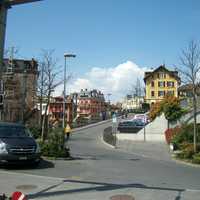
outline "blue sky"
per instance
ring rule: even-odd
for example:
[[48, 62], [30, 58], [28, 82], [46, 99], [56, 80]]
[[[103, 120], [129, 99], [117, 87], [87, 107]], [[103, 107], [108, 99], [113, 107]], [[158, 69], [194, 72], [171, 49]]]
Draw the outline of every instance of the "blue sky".
[[[144, 70], [151, 67], [157, 67], [164, 62], [168, 66], [172, 66], [179, 63], [179, 57], [181, 49], [184, 48], [191, 39], [200, 40], [200, 4], [200, 0], [96, 0], [44, 0], [41, 2], [17, 6], [9, 10], [8, 19], [6, 41], [6, 47], [17, 46], [20, 51], [20, 56], [25, 58], [38, 57], [41, 49], [55, 49], [55, 55], [58, 59], [61, 66], [64, 62], [63, 56], [64, 52], [69, 52], [77, 54], [76, 58], [70, 61], [70, 69], [75, 75], [73, 86], [78, 84], [77, 79], [89, 79], [92, 73], [96, 72], [100, 73], [101, 69], [106, 73], [112, 72], [121, 64], [133, 63], [132, 67], [136, 65], [140, 68]], [[101, 89], [109, 93], [109, 89], [99, 83]], [[116, 94], [119, 98], [129, 91], [127, 90], [120, 94]], [[97, 87], [98, 83], [91, 85]], [[132, 84], [127, 81], [127, 85]], [[113, 89], [111, 93], [115, 94]], [[135, 78], [138, 74], [133, 75]], [[100, 69], [95, 71], [96, 68]]]

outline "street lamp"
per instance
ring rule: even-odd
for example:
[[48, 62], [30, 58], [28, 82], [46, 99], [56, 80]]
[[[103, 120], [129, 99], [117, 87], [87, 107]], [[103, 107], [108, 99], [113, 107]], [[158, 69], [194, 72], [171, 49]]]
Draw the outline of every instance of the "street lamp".
[[65, 126], [65, 113], [66, 107], [65, 109], [66, 101], [66, 80], [67, 82], [66, 77], [66, 62], [67, 58], [75, 58], [76, 56], [77, 55], [73, 54], [64, 53], [65, 64], [64, 65], [64, 85], [63, 100], [63, 124], [62, 125], [64, 130]]

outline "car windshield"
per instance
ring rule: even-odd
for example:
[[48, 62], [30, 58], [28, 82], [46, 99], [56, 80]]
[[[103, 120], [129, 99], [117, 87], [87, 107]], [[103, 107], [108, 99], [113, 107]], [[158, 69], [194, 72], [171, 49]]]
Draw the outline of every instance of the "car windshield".
[[137, 119], [133, 121], [139, 126], [144, 126], [144, 122], [140, 119]]
[[31, 135], [30, 133], [26, 128], [18, 126], [0, 126], [0, 137], [30, 137]]

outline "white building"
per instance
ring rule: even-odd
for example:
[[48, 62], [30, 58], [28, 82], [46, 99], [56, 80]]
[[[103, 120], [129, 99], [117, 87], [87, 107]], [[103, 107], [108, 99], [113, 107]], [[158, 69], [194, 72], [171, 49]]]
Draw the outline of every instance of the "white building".
[[142, 104], [144, 103], [144, 98], [142, 97], [135, 96], [131, 95], [127, 95], [122, 102], [122, 109], [125, 110], [131, 110], [138, 109], [142, 108]]

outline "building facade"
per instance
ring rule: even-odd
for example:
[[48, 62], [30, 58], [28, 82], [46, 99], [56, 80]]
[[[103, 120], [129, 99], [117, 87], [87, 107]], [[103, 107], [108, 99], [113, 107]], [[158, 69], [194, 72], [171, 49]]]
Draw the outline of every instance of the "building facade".
[[9, 59], [4, 59], [3, 67], [2, 72], [2, 77], [0, 91], [0, 116], [1, 120], [6, 121], [14, 122], [25, 121], [31, 118], [35, 111], [37, 106], [36, 107], [37, 100], [36, 95], [37, 91], [38, 65], [34, 59], [30, 60], [16, 59], [11, 60]]
[[177, 97], [178, 97], [178, 88], [180, 84], [180, 80], [181, 81], [177, 71], [171, 71], [167, 69], [164, 65], [161, 65], [161, 66], [154, 70], [150, 72], [145, 72], [144, 80], [145, 84], [145, 102], [151, 105], [158, 101], [162, 100], [166, 95], [171, 95]]
[[83, 88], [79, 94], [78, 93], [77, 110], [77, 117], [82, 117], [90, 119], [88, 120], [103, 119], [106, 112], [106, 105], [103, 93], [94, 89], [95, 90], [89, 90], [85, 89], [84, 91]]
[[[53, 125], [60, 123], [63, 121], [63, 97], [61, 96], [57, 96], [59, 97], [52, 97], [50, 102], [48, 110], [49, 116], [49, 122]], [[73, 103], [71, 98], [67, 98], [66, 100], [65, 107], [65, 118], [67, 123], [71, 124], [73, 119]]]
[[127, 95], [122, 102], [122, 109], [124, 110], [128, 110], [126, 111], [130, 110], [134, 110], [142, 108], [142, 105], [144, 101], [144, 97], [142, 97], [131, 95]]

